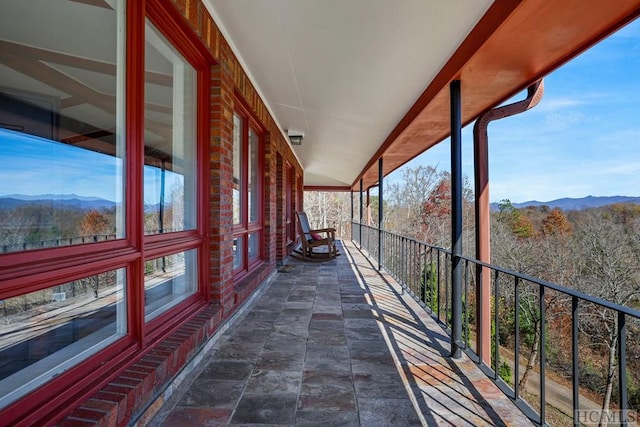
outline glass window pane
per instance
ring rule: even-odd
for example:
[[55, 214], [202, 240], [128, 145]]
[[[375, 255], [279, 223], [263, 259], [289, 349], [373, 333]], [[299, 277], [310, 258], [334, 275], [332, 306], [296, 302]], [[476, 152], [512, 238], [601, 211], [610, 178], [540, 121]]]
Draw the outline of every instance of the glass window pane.
[[244, 265], [244, 237], [235, 237], [233, 241], [233, 270], [241, 269]]
[[248, 257], [249, 261], [256, 260], [259, 256], [259, 243], [260, 239], [259, 238], [260, 234], [258, 233], [251, 233], [253, 234], [249, 234], [248, 241]]
[[145, 228], [146, 234], [155, 234], [194, 229], [196, 225], [196, 98], [197, 74], [195, 70], [181, 55], [159, 32], [151, 23], [147, 21], [146, 30], [145, 67], [145, 156], [144, 179]]
[[259, 213], [259, 199], [258, 201], [259, 193], [259, 181], [260, 177], [259, 172], [259, 140], [258, 136], [253, 129], [249, 129], [249, 180], [248, 184], [249, 222], [257, 222]]
[[166, 311], [196, 292], [198, 286], [197, 279], [197, 249], [161, 257], [145, 262], [145, 319], [149, 320]]
[[242, 170], [241, 166], [242, 162], [242, 120], [238, 115], [234, 114], [233, 131], [233, 224], [241, 224], [241, 182]]
[[[0, 17], [0, 39], [4, 56], [0, 61], [0, 161], [2, 165], [0, 173], [0, 229], [0, 253], [91, 242], [124, 237], [124, 90], [125, 61], [124, 8], [121, 1], [110, 2], [110, 8], [92, 7], [76, 2], [52, 2], [48, 0], [5, 0]], [[79, 37], [78, 34], [100, 34], [100, 37]], [[37, 31], [31, 31], [33, 22], [38, 22]]]
[[55, 286], [42, 290], [0, 301], [0, 316], [3, 325], [0, 337], [0, 407], [5, 406], [113, 342], [127, 332], [125, 292], [125, 269], [119, 269]]

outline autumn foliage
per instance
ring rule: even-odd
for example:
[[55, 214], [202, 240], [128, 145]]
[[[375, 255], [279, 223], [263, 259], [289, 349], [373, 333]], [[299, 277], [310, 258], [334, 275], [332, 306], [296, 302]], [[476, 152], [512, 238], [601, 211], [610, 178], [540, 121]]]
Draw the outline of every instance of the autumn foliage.
[[108, 234], [110, 226], [108, 219], [102, 214], [96, 210], [90, 210], [83, 218], [81, 224], [81, 232], [83, 236], [92, 236], [104, 234]]

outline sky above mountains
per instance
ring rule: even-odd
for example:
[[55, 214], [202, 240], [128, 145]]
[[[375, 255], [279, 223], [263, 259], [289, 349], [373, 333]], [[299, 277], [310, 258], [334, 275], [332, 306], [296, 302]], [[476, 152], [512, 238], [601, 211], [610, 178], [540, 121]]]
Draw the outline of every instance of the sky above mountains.
[[[565, 197], [606, 196], [621, 195], [640, 196], [640, 76], [640, 20], [636, 20], [545, 78], [545, 92], [540, 104], [525, 113], [493, 122], [489, 125], [490, 187], [490, 201], [495, 202], [504, 199], [520, 202], [531, 200], [548, 201]], [[437, 166], [439, 170], [450, 170], [450, 142], [447, 140], [407, 164], [406, 168], [424, 165]], [[473, 149], [472, 124], [463, 129], [463, 172], [473, 184]], [[527, 96], [524, 91], [506, 103], [511, 103]], [[396, 179], [401, 174], [397, 171], [389, 178]]]

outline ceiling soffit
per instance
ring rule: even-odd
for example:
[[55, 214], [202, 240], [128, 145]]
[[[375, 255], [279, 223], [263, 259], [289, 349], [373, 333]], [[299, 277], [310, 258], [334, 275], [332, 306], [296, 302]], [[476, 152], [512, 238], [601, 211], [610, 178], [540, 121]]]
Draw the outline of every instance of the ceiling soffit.
[[302, 145], [292, 147], [305, 171], [304, 181], [307, 186], [350, 186], [385, 139], [491, 5], [492, 0], [452, 0], [445, 2], [418, 0], [389, 1], [385, 0], [205, 0], [213, 16], [284, 133], [289, 129], [305, 134]]

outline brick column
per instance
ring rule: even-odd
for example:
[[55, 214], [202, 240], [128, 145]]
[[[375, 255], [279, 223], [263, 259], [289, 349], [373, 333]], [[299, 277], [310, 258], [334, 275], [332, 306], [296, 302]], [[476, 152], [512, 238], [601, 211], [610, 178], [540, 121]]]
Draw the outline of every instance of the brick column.
[[280, 152], [278, 153], [276, 161], [276, 225], [276, 229], [277, 239], [276, 243], [277, 257], [276, 261], [280, 262], [283, 261], [286, 255], [286, 237], [287, 233], [286, 226], [286, 212], [287, 208], [286, 203], [286, 176], [287, 172], [284, 159]]
[[264, 213], [263, 217], [264, 247], [264, 261], [271, 264], [276, 262], [277, 242], [277, 193], [277, 166], [276, 162], [277, 154], [276, 143], [271, 133], [266, 132], [264, 138], [264, 162], [263, 167], [264, 172], [263, 189]]
[[232, 188], [233, 166], [233, 120], [234, 102], [233, 89], [234, 85], [232, 72], [228, 62], [223, 59], [220, 63], [212, 67], [211, 80], [211, 122], [210, 167], [211, 175], [210, 192], [210, 281], [212, 302], [220, 304], [223, 308], [225, 317], [229, 314], [234, 303], [234, 286], [232, 274], [233, 264], [232, 241]]

